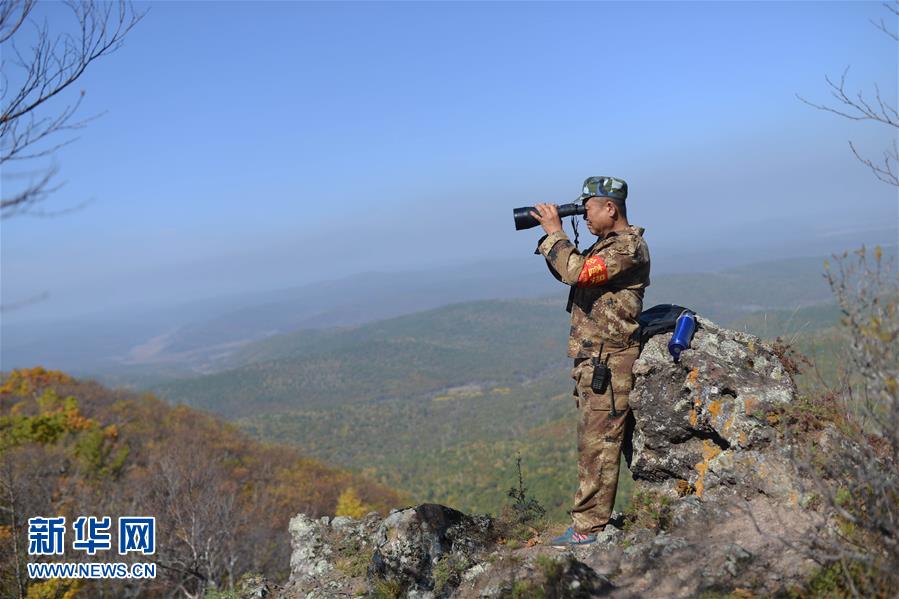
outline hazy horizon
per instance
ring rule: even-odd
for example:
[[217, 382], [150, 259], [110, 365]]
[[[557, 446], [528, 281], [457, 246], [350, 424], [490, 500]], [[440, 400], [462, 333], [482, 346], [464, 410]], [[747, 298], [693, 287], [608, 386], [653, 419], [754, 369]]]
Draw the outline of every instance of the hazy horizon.
[[[3, 313], [4, 324], [54, 319], [139, 305], [169, 305], [208, 297], [293, 287], [372, 271], [403, 272], [494, 260], [530, 261], [539, 230], [514, 232], [511, 208], [543, 201], [570, 202], [587, 175], [617, 175], [629, 181], [629, 220], [645, 229], [658, 272], [702, 270], [750, 259], [825, 254], [850, 241], [896, 242], [899, 220], [896, 189], [881, 183], [851, 155], [847, 140], [874, 159], [896, 138], [873, 124], [853, 122], [806, 106], [795, 95], [827, 104], [826, 76], [839, 77], [848, 64], [847, 88], [873, 94], [875, 82], [891, 105], [896, 106], [896, 44], [867, 22], [881, 17], [880, 3], [844, 3], [500, 3], [496, 4], [272, 3], [153, 3], [122, 49], [90, 66], [80, 84], [86, 91], [81, 115], [104, 114], [79, 132], [80, 139], [56, 153], [64, 185], [44, 207], [60, 210], [91, 200], [83, 209], [53, 218], [16, 217], [2, 222], [2, 305], [10, 307], [46, 292], [47, 299]], [[55, 29], [72, 25], [63, 6], [42, 2], [36, 11]], [[3, 172], [4, 186], [15, 186], [14, 172]]]

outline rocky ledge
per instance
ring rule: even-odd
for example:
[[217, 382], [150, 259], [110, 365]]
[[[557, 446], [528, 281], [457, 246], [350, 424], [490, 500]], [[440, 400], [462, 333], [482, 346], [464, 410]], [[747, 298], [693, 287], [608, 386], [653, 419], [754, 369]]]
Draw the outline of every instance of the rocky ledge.
[[795, 401], [795, 385], [773, 348], [752, 335], [726, 330], [701, 317], [693, 344], [675, 365], [666, 350], [667, 334], [651, 338], [635, 364], [636, 384], [632, 399], [636, 421], [631, 469], [638, 484], [631, 512], [617, 515], [595, 544], [563, 551], [543, 544], [559, 530], [551, 530], [519, 547], [505, 541], [497, 522], [485, 515], [467, 515], [446, 506], [425, 504], [392, 511], [386, 518], [373, 513], [359, 520], [342, 517], [313, 520], [300, 513], [290, 523], [293, 551], [290, 581], [282, 588], [266, 587], [255, 596], [322, 598], [359, 596], [436, 598], [537, 597], [682, 597], [721, 593], [779, 594], [803, 582], [815, 566], [791, 547], [814, 527], [803, 482], [790, 462], [790, 450], [778, 426], [785, 407]]

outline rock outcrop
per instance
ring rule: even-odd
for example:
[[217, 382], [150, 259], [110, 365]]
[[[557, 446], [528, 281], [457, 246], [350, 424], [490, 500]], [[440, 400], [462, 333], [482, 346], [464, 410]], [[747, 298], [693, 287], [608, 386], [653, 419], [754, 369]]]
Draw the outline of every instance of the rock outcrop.
[[465, 577], [472, 578], [482, 571], [477, 565], [483, 561], [487, 548], [495, 545], [498, 539], [492, 518], [485, 515], [470, 516], [448, 507], [435, 504], [423, 504], [413, 507], [394, 510], [383, 520], [375, 512], [360, 520], [342, 517], [313, 520], [301, 514], [292, 519], [289, 528], [292, 540], [291, 581], [288, 587], [293, 596], [316, 597], [352, 596], [361, 592], [392, 595], [401, 592], [408, 597], [448, 597]]
[[662, 336], [652, 337], [634, 366], [636, 382], [631, 401], [636, 421], [631, 468], [635, 479], [655, 483], [659, 490], [680, 491], [688, 490], [705, 499], [719, 491], [738, 491], [748, 498], [758, 493], [798, 502], [799, 490], [785, 448], [778, 446], [776, 426], [782, 409], [796, 397], [793, 381], [771, 349], [754, 336], [724, 329], [705, 319], [698, 318], [699, 326], [690, 350], [684, 351], [678, 364], [671, 360]]
[[427, 504], [394, 511], [384, 519], [373, 513], [360, 520], [341, 518], [312, 520], [301, 514], [290, 522], [293, 545], [290, 583], [275, 593], [283, 598], [357, 596], [440, 598], [530, 597], [684, 597], [741, 590], [763, 595], [780, 593], [802, 582], [814, 565], [790, 548], [790, 543], [807, 535], [812, 525], [801, 484], [778, 426], [784, 408], [796, 399], [794, 383], [772, 348], [754, 336], [724, 329], [701, 317], [691, 349], [684, 351], [676, 365], [666, 350], [667, 334], [650, 339], [634, 367], [636, 385], [632, 398], [636, 424], [631, 470], [639, 484], [629, 516], [618, 515], [593, 545], [562, 551], [538, 543], [515, 549], [502, 543], [493, 520], [487, 516], [470, 516], [443, 506]]

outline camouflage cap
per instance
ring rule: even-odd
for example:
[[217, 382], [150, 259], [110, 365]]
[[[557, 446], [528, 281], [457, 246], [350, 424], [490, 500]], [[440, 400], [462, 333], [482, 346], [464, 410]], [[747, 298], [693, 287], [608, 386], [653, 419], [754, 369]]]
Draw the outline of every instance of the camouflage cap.
[[627, 197], [627, 183], [622, 179], [604, 176], [595, 176], [585, 179], [581, 194], [576, 201], [583, 201], [591, 197], [605, 197], [623, 202]]

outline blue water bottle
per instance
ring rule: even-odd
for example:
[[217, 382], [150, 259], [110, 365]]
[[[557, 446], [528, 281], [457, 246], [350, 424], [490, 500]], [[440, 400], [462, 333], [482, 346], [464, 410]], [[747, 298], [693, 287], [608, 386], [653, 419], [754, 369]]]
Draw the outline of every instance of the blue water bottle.
[[668, 350], [673, 357], [676, 364], [679, 360], [680, 354], [685, 349], [689, 348], [691, 340], [696, 328], [695, 314], [685, 309], [677, 319], [674, 332], [668, 346]]

